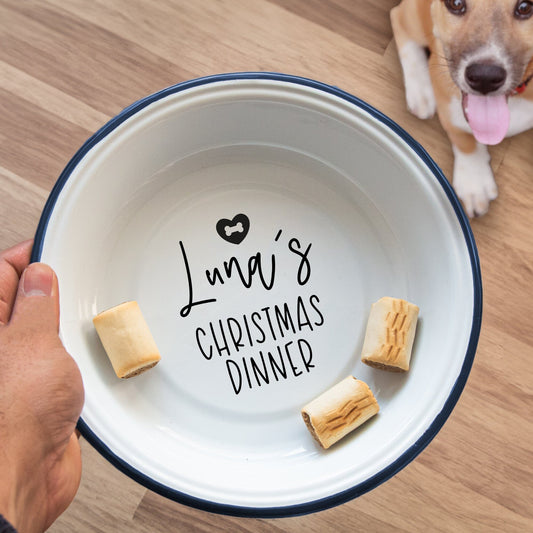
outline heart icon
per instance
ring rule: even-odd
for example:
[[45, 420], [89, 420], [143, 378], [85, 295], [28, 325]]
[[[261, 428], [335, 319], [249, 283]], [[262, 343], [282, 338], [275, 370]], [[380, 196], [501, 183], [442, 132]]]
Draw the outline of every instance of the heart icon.
[[232, 220], [221, 218], [216, 225], [216, 229], [219, 236], [228, 242], [235, 244], [240, 244], [244, 239], [249, 231], [250, 223], [249, 218], [243, 214], [237, 214]]

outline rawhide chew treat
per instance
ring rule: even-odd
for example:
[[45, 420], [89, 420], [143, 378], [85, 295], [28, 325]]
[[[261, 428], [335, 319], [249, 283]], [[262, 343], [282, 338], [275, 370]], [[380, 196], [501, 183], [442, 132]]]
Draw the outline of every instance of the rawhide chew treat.
[[160, 361], [161, 357], [152, 335], [136, 301], [128, 301], [100, 313], [93, 318], [94, 325], [116, 374], [120, 378], [128, 378], [150, 369]]
[[304, 420], [311, 434], [325, 450], [379, 412], [379, 406], [372, 392], [366, 383], [353, 377], [349, 376], [339, 383], [335, 385], [303, 407], [301, 411]]
[[395, 372], [404, 372], [409, 370], [412, 348], [414, 340], [419, 310], [417, 306], [402, 299], [387, 297], [383, 297], [372, 305], [367, 325], [366, 333], [361, 356], [361, 360], [368, 365], [384, 370]]

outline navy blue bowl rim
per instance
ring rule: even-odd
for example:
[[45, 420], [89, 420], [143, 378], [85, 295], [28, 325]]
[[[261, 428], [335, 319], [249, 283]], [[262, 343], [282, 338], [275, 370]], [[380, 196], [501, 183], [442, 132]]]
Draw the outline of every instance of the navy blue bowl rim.
[[419, 439], [391, 464], [365, 481], [343, 491], [317, 500], [279, 507], [253, 507], [225, 504], [201, 499], [166, 486], [137, 470], [118, 456], [96, 435], [81, 417], [78, 422], [78, 429], [86, 440], [104, 457], [118, 469], [147, 488], [167, 498], [189, 506], [210, 512], [239, 517], [271, 518], [297, 516], [320, 511], [345, 503], [371, 490], [392, 477], [407, 465], [425, 449], [442, 427], [452, 412], [464, 388], [473, 364], [481, 327], [482, 313], [482, 284], [478, 252], [470, 224], [453, 189], [440, 169], [422, 146], [395, 122], [369, 104], [337, 87], [303, 77], [273, 72], [238, 72], [212, 75], [179, 83], [140, 99], [124, 109], [88, 139], [75, 154], [61, 173], [46, 202], [36, 231], [31, 260], [35, 262], [40, 260], [49, 220], [58, 197], [73, 171], [87, 152], [127, 119], [149, 105], [170, 95], [195, 87], [215, 83], [243, 80], [267, 80], [294, 84], [312, 88], [330, 94], [356, 106], [385, 125], [408, 144], [440, 184], [453, 207], [461, 228], [470, 257], [473, 283], [473, 305], [472, 328], [462, 368], [442, 409]]

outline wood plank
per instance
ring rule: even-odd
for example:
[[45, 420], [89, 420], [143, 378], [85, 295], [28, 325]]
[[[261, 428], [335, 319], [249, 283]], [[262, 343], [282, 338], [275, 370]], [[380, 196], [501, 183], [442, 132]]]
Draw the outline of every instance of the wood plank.
[[50, 190], [68, 160], [88, 137], [91, 132], [58, 117], [47, 111], [45, 106], [39, 106], [11, 93], [0, 87], [0, 115], [2, 119], [2, 128], [3, 132], [0, 144], [0, 160], [9, 171], [21, 177], [28, 179], [33, 183], [46, 189]]
[[70, 533], [74, 531], [85, 531], [107, 533], [111, 531], [142, 531], [132, 527], [132, 520], [138, 506], [146, 492], [145, 488], [141, 486], [108, 464], [82, 437], [80, 441], [82, 449], [83, 465], [82, 481], [76, 498], [69, 508], [48, 531], [56, 533]]
[[48, 195], [48, 191], [21, 178], [7, 169], [0, 166], [0, 190], [2, 194], [2, 199], [0, 213], [0, 242], [2, 242], [2, 249], [12, 246], [32, 236], [35, 231], [41, 212]]
[[389, 22], [389, 11], [397, 4], [397, 0], [383, 0], [379, 2], [370, 2], [363, 0], [308, 0], [304, 2], [297, 0], [268, 0], [283, 8], [350, 40], [363, 47], [378, 53], [384, 53], [392, 37], [392, 32]]

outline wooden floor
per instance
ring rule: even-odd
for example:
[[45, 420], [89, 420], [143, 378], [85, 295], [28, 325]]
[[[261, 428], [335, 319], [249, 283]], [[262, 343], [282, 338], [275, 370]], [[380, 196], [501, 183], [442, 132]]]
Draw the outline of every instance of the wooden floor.
[[[60, 172], [82, 142], [121, 109], [143, 96], [183, 80], [216, 73], [249, 70], [278, 71], [312, 78], [346, 89], [386, 113], [419, 139], [449, 177], [452, 166], [451, 149], [437, 120], [421, 122], [406, 111], [399, 67], [387, 14], [396, 0], [150, 0], [0, 0], [0, 249], [33, 236], [43, 203]], [[52, 533], [89, 532], [350, 532], [533, 532], [533, 371], [532, 285], [533, 281], [533, 130], [501, 144], [491, 152], [501, 194], [488, 215], [472, 223], [480, 254], [484, 281], [484, 320], [478, 351], [471, 376], [457, 407], [439, 435], [419, 457], [390, 481], [352, 502], [327, 511], [298, 518], [270, 520], [242, 519], [212, 515], [168, 501], [130, 480], [101, 458], [87, 443], [83, 443], [84, 473], [81, 488], [73, 504], [51, 529]]]

